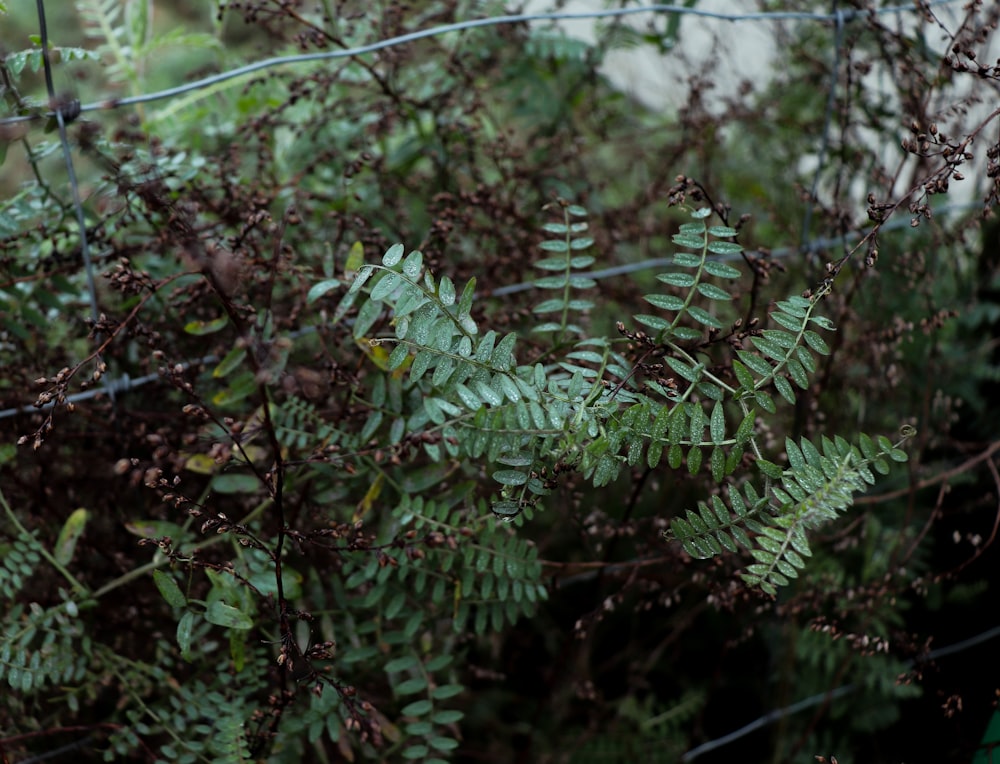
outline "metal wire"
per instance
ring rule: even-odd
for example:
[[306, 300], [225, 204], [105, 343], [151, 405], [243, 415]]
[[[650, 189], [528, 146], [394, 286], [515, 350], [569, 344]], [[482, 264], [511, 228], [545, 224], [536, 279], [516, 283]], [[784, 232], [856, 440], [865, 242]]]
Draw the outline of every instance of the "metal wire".
[[[771, 724], [787, 716], [817, 705], [844, 697], [861, 688], [854, 684], [848, 684], [827, 692], [819, 693], [780, 709], [776, 709], [730, 733], [702, 744], [684, 754], [681, 759], [682, 762], [689, 762], [704, 754], [733, 742], [755, 731]], [[996, 626], [967, 639], [932, 651], [927, 655], [926, 660], [931, 661], [966, 650], [977, 645], [1000, 636], [1000, 626]], [[916, 662], [911, 660], [906, 665], [913, 666]]]
[[[846, 22], [865, 16], [919, 12], [914, 5], [900, 5], [868, 10], [848, 10], [835, 13], [785, 12], [724, 13], [668, 4], [654, 4], [646, 6], [588, 11], [514, 14], [482, 18], [442, 25], [398, 36], [366, 45], [340, 50], [275, 57], [249, 64], [178, 86], [142, 95], [118, 99], [107, 99], [81, 106], [81, 112], [113, 109], [171, 98], [271, 68], [314, 61], [324, 61], [358, 56], [454, 32], [507, 24], [608, 18], [650, 13], [669, 13], [714, 19], [728, 22], [798, 20], [817, 22], [836, 22], [839, 27]], [[55, 113], [49, 112], [0, 119], [0, 125], [53, 117]], [[925, 5], [929, 8], [960, 4], [965, 0], [932, 0]]]

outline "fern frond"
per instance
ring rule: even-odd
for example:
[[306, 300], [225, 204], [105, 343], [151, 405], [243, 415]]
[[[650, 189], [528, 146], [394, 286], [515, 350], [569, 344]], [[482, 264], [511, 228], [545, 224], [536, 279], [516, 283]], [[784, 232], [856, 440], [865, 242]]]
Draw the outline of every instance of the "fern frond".
[[535, 288], [558, 291], [558, 295], [543, 301], [534, 306], [532, 312], [537, 315], [559, 313], [559, 320], [542, 323], [531, 330], [536, 333], [547, 332], [556, 332], [556, 344], [561, 344], [567, 334], [585, 337], [586, 331], [578, 325], [569, 323], [570, 311], [586, 311], [594, 308], [594, 303], [590, 300], [572, 296], [574, 290], [592, 289], [597, 283], [582, 271], [593, 265], [596, 259], [590, 255], [578, 254], [593, 245], [593, 238], [581, 235], [589, 229], [586, 221], [573, 222], [573, 218], [585, 218], [587, 213], [581, 206], [563, 204], [562, 208], [564, 221], [560, 223], [546, 223], [542, 229], [550, 234], [561, 235], [561, 239], [549, 239], [541, 243], [540, 248], [556, 255], [533, 263], [535, 268], [560, 274], [541, 277], [532, 282]]
[[272, 414], [279, 444], [286, 448], [302, 451], [309, 450], [315, 451], [333, 445], [342, 443], [346, 435], [322, 416], [313, 404], [297, 396], [292, 395], [272, 409]]
[[[796, 397], [789, 379], [801, 389], [809, 389], [808, 375], [817, 369], [811, 350], [824, 356], [830, 353], [829, 347], [817, 332], [809, 328], [811, 323], [825, 330], [833, 330], [830, 320], [813, 312], [826, 291], [820, 291], [809, 299], [797, 296], [781, 301], [770, 315], [771, 319], [783, 328], [777, 329], [765, 329], [749, 338], [758, 353], [745, 350], [736, 351], [739, 361], [734, 361], [734, 371], [740, 383], [743, 397], [753, 400], [764, 410], [774, 414], [775, 408], [773, 402], [763, 389], [772, 384], [787, 403], [794, 404]], [[750, 372], [759, 376], [755, 380]]]
[[691, 249], [695, 252], [677, 252], [674, 256], [674, 264], [683, 269], [658, 275], [657, 280], [683, 291], [683, 297], [674, 293], [646, 295], [644, 299], [652, 305], [675, 314], [673, 320], [669, 321], [660, 316], [641, 314], [634, 315], [636, 321], [658, 332], [657, 341], [688, 341], [700, 339], [704, 333], [704, 328], [696, 328], [682, 324], [686, 317], [708, 329], [721, 329], [723, 324], [715, 314], [695, 304], [698, 297], [711, 301], [725, 302], [733, 299], [728, 291], [707, 280], [708, 275], [728, 282], [740, 278], [739, 270], [716, 258], [737, 256], [743, 251], [740, 245], [729, 240], [737, 235], [737, 230], [724, 226], [707, 226], [704, 221], [711, 213], [707, 208], [691, 213], [696, 222], [683, 224], [672, 242], [685, 249]]
[[710, 558], [725, 551], [736, 552], [739, 545], [747, 549], [755, 560], [741, 576], [746, 583], [774, 596], [778, 587], [786, 585], [805, 567], [805, 557], [812, 555], [806, 532], [835, 519], [853, 504], [853, 495], [864, 490], [875, 481], [871, 468], [887, 473], [889, 461], [906, 461], [907, 455], [898, 446], [913, 434], [907, 431], [898, 445], [881, 436], [874, 441], [866, 435], [860, 435], [858, 447], [839, 437], [833, 440], [822, 437], [821, 450], [805, 437], [797, 443], [788, 438], [786, 445], [789, 467], [784, 470], [769, 462], [763, 462], [762, 470], [777, 481], [770, 486], [770, 497], [759, 495], [749, 482], [741, 490], [729, 490], [731, 511], [719, 496], [713, 496], [710, 505], [699, 501], [697, 514], [689, 509], [685, 517], [672, 519], [670, 535], [681, 542], [687, 552], [697, 558]]
[[[595, 415], [608, 400], [600, 379], [610, 365], [616, 374], [626, 374], [624, 358], [614, 355], [605, 343], [579, 342], [563, 359], [550, 366], [516, 364], [517, 334], [502, 335], [492, 330], [482, 335], [471, 316], [474, 282], [466, 284], [459, 299], [454, 284], [445, 276], [438, 281], [424, 270], [421, 253], [415, 251], [404, 257], [402, 247], [394, 246], [383, 256], [381, 265], [364, 265], [341, 304], [351, 305], [362, 289], [368, 289], [367, 300], [361, 303], [353, 329], [356, 338], [377, 347], [386, 344], [394, 346], [383, 362], [386, 373], [406, 380], [404, 394], [420, 393], [404, 427], [411, 432], [439, 433], [440, 438], [422, 438], [422, 447], [433, 460], [464, 455], [502, 464], [493, 474], [502, 489], [495, 511], [504, 517], [512, 517], [547, 491], [542, 481], [533, 476], [535, 464], [566, 447], [557, 445], [577, 432], [590, 433]], [[394, 337], [366, 338], [388, 309]]]
[[76, 8], [83, 22], [84, 31], [87, 37], [97, 42], [97, 52], [109, 59], [107, 75], [112, 82], [130, 82], [134, 85], [138, 85], [138, 73], [135, 63], [134, 50], [129, 39], [129, 31], [125, 16], [125, 6], [144, 5], [146, 3], [122, 3], [117, 0], [76, 0]]
[[[672, 377], [634, 381], [629, 361], [613, 350], [609, 340], [584, 338], [567, 348], [559, 346], [565, 334], [584, 334], [567, 320], [570, 311], [590, 308], [590, 302], [572, 299], [571, 289], [592, 287], [594, 280], [573, 270], [589, 267], [594, 258], [572, 254], [592, 245], [584, 223], [572, 222], [584, 210], [566, 205], [563, 223], [549, 224], [547, 231], [564, 236], [542, 246], [562, 256], [541, 260], [541, 269], [561, 273], [535, 282], [560, 294], [535, 307], [536, 313], [559, 312], [562, 320], [536, 328], [555, 334], [553, 349], [562, 352], [549, 364], [518, 365], [516, 334], [481, 333], [471, 314], [476, 283], [470, 279], [460, 294], [447, 276], [438, 280], [424, 268], [422, 255], [393, 245], [377, 265], [362, 265], [334, 317], [344, 317], [364, 292], [352, 331], [359, 342], [394, 346], [372, 358], [383, 372], [372, 386], [371, 414], [361, 434], [364, 442], [380, 431], [388, 386], [412, 408], [392, 407], [394, 444], [404, 432], [420, 433], [422, 446], [431, 459], [484, 459], [494, 465], [489, 472], [501, 488], [491, 509], [501, 520], [516, 520], [550, 490], [546, 471], [555, 465], [576, 470], [596, 487], [612, 483], [625, 465], [657, 467], [664, 457], [671, 470], [685, 466], [694, 475], [706, 465], [719, 485], [740, 466], [744, 452], [750, 448], [765, 479], [763, 497], [748, 482], [740, 492], [730, 492], [731, 512], [718, 496], [672, 524], [672, 533], [694, 557], [708, 557], [743, 546], [757, 559], [744, 578], [770, 592], [793, 576], [808, 552], [805, 530], [842, 512], [875, 471], [887, 471], [885, 460], [905, 453], [862, 438], [860, 448], [841, 452], [840, 440], [823, 444], [823, 455], [807, 440], [787, 446], [791, 468], [786, 472], [763, 457], [755, 440], [757, 409], [774, 413], [776, 404], [767, 391], [772, 386], [787, 403], [796, 401], [792, 385], [805, 389], [817, 367], [813, 353], [826, 354], [830, 349], [814, 328], [833, 328], [816, 310], [826, 288], [809, 298], [793, 297], [778, 303], [770, 317], [775, 327], [746, 333], [753, 349], [737, 349], [731, 378], [719, 375], [691, 342], [723, 326], [722, 320], [706, 308], [732, 299], [724, 284], [739, 277], [739, 270], [717, 259], [741, 253], [734, 228], [706, 225], [710, 210], [698, 210], [673, 241], [686, 250], [673, 258], [680, 269], [657, 277], [681, 293], [646, 295], [647, 302], [675, 314], [673, 319], [640, 314], [636, 320], [659, 333], [656, 340], [637, 334], [635, 339], [657, 349]], [[368, 334], [388, 320], [393, 335], [368, 339]]]
[[0, 679], [24, 696], [39, 692], [45, 687], [81, 681], [92, 663], [89, 640], [85, 638], [76, 605], [63, 590], [59, 590], [64, 604], [45, 609], [34, 603], [26, 609], [20, 604], [14, 606], [5, 617], [5, 630], [0, 636]]

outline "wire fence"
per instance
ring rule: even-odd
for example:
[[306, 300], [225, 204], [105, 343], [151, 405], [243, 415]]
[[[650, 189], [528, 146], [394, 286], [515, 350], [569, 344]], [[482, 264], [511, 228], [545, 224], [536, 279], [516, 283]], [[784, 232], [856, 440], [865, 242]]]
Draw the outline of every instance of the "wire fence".
[[[830, 13], [784, 12], [726, 13], [670, 4], [656, 4], [636, 7], [568, 12], [522, 13], [474, 19], [434, 27], [347, 49], [269, 58], [163, 90], [125, 98], [108, 98], [82, 105], [59, 106], [52, 76], [44, 0], [36, 0], [45, 83], [50, 105], [55, 109], [0, 119], [0, 127], [39, 120], [55, 120], [67, 170], [85, 270], [91, 318], [97, 318], [98, 310], [94, 275], [82, 203], [74, 167], [73, 153], [66, 129], [67, 123], [80, 114], [118, 109], [173, 98], [270, 69], [363, 56], [428, 38], [498, 25], [614, 18], [657, 13], [710, 19], [732, 23], [798, 21], [832, 26], [833, 52], [829, 66], [830, 76], [817, 165], [810, 191], [814, 198], [827, 157], [846, 27], [849, 23], [871, 16], [930, 13], [934, 8], [962, 6], [966, 0], [936, 0], [868, 9], [838, 9]], [[850, 684], [773, 711], [727, 735], [705, 743], [685, 754], [682, 760], [687, 762], [788, 716], [825, 701], [845, 696], [858, 688]], [[103, 395], [113, 398], [161, 379], [158, 373], [133, 379], [126, 375], [104, 380], [103, 387], [68, 396], [65, 402], [78, 403]], [[864, 234], [827, 239], [810, 240], [811, 205], [806, 205], [800, 246], [783, 248], [768, 253], [777, 258], [848, 244], [861, 239]], [[599, 281], [672, 264], [671, 258], [659, 258], [608, 268], [587, 274]], [[942, 656], [1000, 635], [1000, 626], [958, 645], [938, 651]], [[531, 281], [494, 289], [491, 296], [505, 296], [534, 288]], [[28, 405], [0, 411], [0, 419], [36, 412], [45, 408]], [[940, 214], [960, 214], [976, 207], [975, 203], [946, 205], [934, 211]], [[213, 354], [183, 364], [184, 368], [215, 363], [220, 359]], [[909, 221], [894, 221], [882, 227], [882, 231], [909, 225]]]
[[[835, 24], [837, 36], [834, 63], [839, 60], [843, 30], [848, 22], [864, 17], [921, 12], [918, 4], [898, 5], [866, 10], [839, 9], [832, 13], [789, 12], [723, 13], [670, 4], [655, 4], [646, 6], [588, 11], [510, 14], [470, 20], [437, 26], [365, 45], [339, 50], [275, 57], [256, 62], [174, 87], [139, 96], [107, 99], [81, 106], [80, 113], [121, 108], [175, 97], [272, 68], [315, 61], [327, 61], [360, 56], [446, 34], [493, 26], [550, 21], [593, 20], [659, 13], [705, 18], [733, 23], [793, 20]], [[56, 111], [1, 119], [0, 125], [55, 117]], [[923, 5], [928, 8], [959, 5], [962, 0], [932, 0]], [[54, 92], [49, 92], [50, 99], [54, 98]]]

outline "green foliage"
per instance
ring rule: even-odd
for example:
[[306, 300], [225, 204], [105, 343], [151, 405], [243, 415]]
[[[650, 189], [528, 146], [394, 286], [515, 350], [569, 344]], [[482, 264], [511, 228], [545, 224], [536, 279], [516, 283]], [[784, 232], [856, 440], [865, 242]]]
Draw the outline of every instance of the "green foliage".
[[[0, 682], [0, 725], [25, 757], [50, 753], [33, 734], [92, 725], [98, 756], [186, 761], [425, 760], [569, 757], [573, 761], [675, 761], [725, 719], [718, 697], [758, 695], [771, 706], [850, 681], [865, 688], [865, 718], [843, 722], [853, 707], [839, 699], [824, 724], [789, 721], [776, 736], [829, 742], [841, 728], [868, 734], [893, 723], [910, 688], [893, 684], [919, 649], [905, 614], [927, 589], [936, 608], [949, 601], [933, 571], [921, 491], [937, 478], [914, 474], [904, 503], [900, 442], [859, 431], [892, 431], [928, 407], [934, 415], [908, 449], [941, 442], [953, 412], [946, 393], [966, 371], [963, 338], [930, 308], [965, 299], [961, 232], [888, 234], [875, 224], [865, 269], [813, 255], [768, 258], [770, 246], [800, 241], [803, 152], [838, 158], [840, 178], [873, 176], [848, 140], [827, 155], [809, 143], [827, 102], [813, 75], [720, 117], [698, 101], [712, 83], [692, 85], [681, 117], [649, 113], [610, 88], [598, 67], [609, 48], [676, 44], [682, 16], [658, 13], [644, 29], [611, 22], [592, 44], [529, 25], [466, 30], [337, 61], [288, 63], [250, 79], [222, 80], [133, 114], [101, 110], [69, 124], [86, 228], [104, 277], [88, 324], [80, 240], [55, 137], [3, 125], [6, 194], [0, 202], [0, 392], [15, 422], [0, 444], [0, 471], [12, 498], [0, 540]], [[200, 33], [182, 31], [187, 3], [77, 1], [89, 48], [52, 47], [56, 64], [100, 63], [98, 99], [146, 93], [242, 57], [339, 50], [500, 8], [438, 0], [414, 11], [387, 2], [346, 22], [335, 13], [226, 3]], [[5, 57], [2, 96], [12, 114], [31, 115], [46, 106], [16, 92], [43, 64], [38, 46]], [[820, 183], [813, 210], [830, 237], [854, 231], [855, 199], [826, 197]], [[984, 345], [960, 393], [986, 410], [995, 360]], [[964, 327], [985, 337], [997, 306], [985, 296]], [[672, 264], [631, 280], [610, 275], [668, 254]], [[888, 475], [877, 512], [855, 503], [880, 475]], [[863, 91], [843, 107], [843, 136], [855, 134]], [[721, 187], [734, 208], [755, 212], [736, 223], [710, 193]], [[675, 173], [689, 165], [705, 171], [705, 185]]]
[[[14, 77], [19, 76], [26, 68], [32, 72], [37, 73], [42, 69], [42, 49], [28, 49], [9, 54], [4, 58], [4, 64]], [[50, 56], [54, 63], [71, 63], [75, 61], [98, 60], [98, 55], [93, 51], [81, 48], [69, 47], [55, 47], [50, 50]]]
[[[714, 312], [695, 303], [728, 303], [733, 296], [708, 278], [734, 282], [740, 271], [709, 256], [732, 257], [741, 253], [734, 228], [704, 224], [711, 211], [701, 208], [673, 239], [676, 245], [696, 252], [678, 252], [673, 261], [681, 270], [660, 274], [657, 279], [681, 292], [646, 295], [647, 302], [675, 315], [673, 319], [641, 313], [635, 319], [658, 333], [645, 341], [683, 382], [648, 380], [644, 388], [626, 387], [637, 371], [602, 338], [587, 338], [550, 364], [518, 364], [516, 334], [481, 333], [473, 315], [475, 280], [466, 283], [460, 297], [447, 275], [438, 280], [424, 268], [422, 254], [394, 244], [378, 264], [361, 266], [337, 312], [342, 315], [364, 295], [352, 330], [361, 341], [379, 320], [388, 320], [395, 336], [369, 340], [394, 345], [383, 370], [397, 379], [404, 372], [408, 382], [395, 397], [415, 400], [417, 407], [389, 438], [396, 445], [408, 429], [440, 434], [423, 445], [431, 459], [484, 459], [499, 466], [490, 473], [503, 488], [492, 506], [495, 515], [509, 521], [533, 506], [553, 485], [541, 476], [568, 464], [598, 487], [615, 480], [623, 464], [638, 465], [645, 449], [648, 467], [657, 468], [666, 449], [669, 468], [698, 473], [706, 451], [713, 480], [720, 483], [735, 472], [749, 446], [765, 482], [760, 493], [750, 481], [729, 492], [732, 513], [718, 496], [672, 521], [671, 531], [693, 557], [706, 558], [744, 546], [755, 559], [742, 578], [770, 595], [797, 576], [810, 552], [806, 532], [834, 519], [852, 504], [852, 496], [874, 482], [871, 468], [886, 475], [889, 460], [906, 461], [906, 453], [880, 435], [877, 447], [867, 435], [860, 435], [860, 448], [824, 437], [821, 452], [807, 439], [786, 442], [787, 470], [764, 458], [756, 443], [755, 405], [770, 415], [776, 412], [771, 386], [791, 405], [797, 401], [789, 379], [805, 391], [817, 366], [812, 353], [829, 354], [827, 343], [809, 325], [830, 329], [830, 321], [814, 313], [828, 285], [811, 296], [780, 301], [769, 317], [780, 327], [748, 334], [753, 350], [737, 348], [731, 362], [732, 385], [700, 358], [724, 324]], [[566, 322], [570, 310], [587, 310], [593, 303], [570, 300], [570, 288], [592, 288], [593, 280], [572, 274], [572, 269], [593, 265], [593, 257], [574, 260], [570, 253], [590, 246], [592, 239], [572, 239], [586, 224], [569, 225], [570, 216], [583, 218], [581, 207], [565, 206], [565, 221], [545, 228], [567, 239], [543, 242], [542, 249], [565, 256], [541, 261], [544, 269], [562, 268], [564, 274], [534, 282], [542, 289], [562, 289], [562, 297], [544, 301], [534, 312], [561, 311], [562, 321], [535, 328], [556, 334], [555, 352], [564, 333], [580, 334], [583, 330]], [[386, 384], [380, 376], [374, 385], [373, 412], [362, 431], [366, 440], [382, 422]], [[735, 405], [741, 414], [732, 430], [725, 409]]]
[[89, 54], [102, 60], [106, 68], [106, 75], [110, 84], [130, 84], [136, 95], [145, 79], [145, 69], [172, 48], [186, 49], [189, 56], [192, 51], [219, 48], [219, 40], [212, 34], [186, 33], [181, 27], [159, 35], [154, 30], [153, 3], [144, 1], [123, 3], [110, 0], [76, 0], [75, 4], [87, 36], [97, 47]]
[[557, 296], [544, 300], [533, 307], [533, 313], [542, 316], [554, 313], [560, 314], [557, 322], [547, 321], [533, 327], [532, 332], [557, 332], [557, 341], [562, 341], [567, 332], [580, 337], [585, 337], [587, 333], [582, 327], [569, 323], [570, 311], [589, 311], [596, 307], [592, 300], [581, 298], [570, 299], [574, 291], [591, 289], [597, 286], [597, 282], [586, 276], [584, 271], [596, 262], [593, 256], [579, 253], [593, 245], [593, 239], [588, 236], [580, 236], [588, 230], [588, 224], [581, 219], [586, 217], [586, 210], [577, 205], [566, 205], [563, 209], [564, 221], [546, 223], [542, 228], [547, 234], [562, 235], [562, 239], [551, 239], [541, 242], [540, 248], [553, 256], [534, 262], [534, 267], [547, 272], [561, 272], [560, 275], [548, 275], [532, 282], [537, 289], [557, 291]]
[[64, 604], [46, 609], [34, 602], [28, 607], [18, 604], [9, 609], [6, 616], [4, 633], [0, 637], [0, 678], [18, 695], [9, 697], [12, 704], [19, 705], [18, 698], [24, 699], [40, 694], [53, 686], [71, 683], [82, 683], [91, 668], [91, 646], [77, 617], [79, 609], [66, 592], [60, 589]]
[[[784, 470], [772, 463], [759, 459], [758, 465], [769, 481], [771, 497], [760, 496], [750, 481], [729, 491], [731, 511], [719, 496], [712, 496], [711, 504], [698, 502], [698, 513], [688, 510], [686, 518], [673, 518], [670, 531], [694, 558], [709, 558], [725, 551], [736, 552], [739, 545], [747, 549], [756, 560], [742, 576], [749, 585], [757, 585], [768, 594], [776, 594], [776, 587], [787, 585], [806, 565], [805, 558], [812, 554], [806, 532], [833, 520], [851, 506], [853, 494], [864, 490], [876, 481], [871, 468], [884, 475], [889, 472], [887, 458], [897, 462], [906, 461], [907, 454], [881, 435], [876, 448], [869, 436], [861, 434], [859, 449], [838, 436], [833, 442], [824, 436], [820, 450], [805, 438], [798, 444], [789, 439], [785, 442], [789, 468]], [[909, 430], [904, 435], [911, 438], [914, 433]]]
[[[170, 645], [158, 643], [156, 661], [133, 663], [114, 656], [106, 657], [116, 675], [130, 677], [131, 685], [128, 691], [130, 703], [126, 714], [129, 724], [110, 737], [104, 756], [105, 761], [118, 760], [136, 747], [142, 738], [165, 740], [158, 750], [160, 756], [170, 761], [245, 760], [250, 752], [253, 726], [249, 721], [255, 712], [254, 694], [266, 688], [263, 679], [268, 667], [268, 658], [260, 650], [254, 650], [254, 657], [239, 678], [224, 675], [209, 683], [194, 677], [181, 684], [171, 680], [177, 670]], [[165, 683], [173, 688], [169, 697], [159, 702], [147, 700]]]
[[[39, 695], [51, 687], [84, 680], [91, 662], [91, 643], [84, 631], [80, 615], [81, 606], [88, 607], [93, 604], [85, 599], [86, 591], [62, 567], [72, 559], [75, 543], [87, 518], [84, 509], [74, 512], [63, 528], [56, 545], [55, 556], [51, 556], [34, 534], [29, 533], [16, 518], [5, 497], [0, 492], [0, 505], [16, 531], [10, 543], [1, 545], [0, 588], [9, 607], [0, 638], [0, 678], [23, 698]], [[59, 603], [44, 607], [36, 601], [26, 605], [15, 600], [42, 568], [42, 560], [46, 560], [74, 584], [72, 593], [60, 586], [57, 590]]]

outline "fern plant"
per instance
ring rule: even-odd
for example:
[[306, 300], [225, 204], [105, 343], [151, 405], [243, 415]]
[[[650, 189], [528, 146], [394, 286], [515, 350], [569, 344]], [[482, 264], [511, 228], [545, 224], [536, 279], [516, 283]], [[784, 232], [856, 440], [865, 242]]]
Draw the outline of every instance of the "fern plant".
[[[676, 269], [656, 277], [669, 288], [645, 298], [663, 314], [637, 314], [634, 319], [654, 334], [618, 327], [642, 354], [631, 364], [608, 338], [591, 338], [569, 319], [574, 311], [588, 310], [593, 303], [576, 297], [572, 290], [594, 287], [594, 280], [576, 271], [592, 265], [593, 257], [574, 254], [590, 246], [581, 208], [564, 204], [564, 220], [546, 229], [565, 238], [546, 242], [542, 248], [562, 255], [542, 260], [539, 267], [557, 274], [538, 279], [535, 286], [556, 293], [534, 307], [537, 314], [555, 314], [560, 320], [542, 323], [535, 331], [552, 333], [553, 346], [532, 364], [518, 363], [518, 336], [481, 330], [472, 316], [476, 280], [469, 280], [460, 291], [447, 276], [437, 278], [424, 268], [422, 253], [394, 245], [380, 263], [361, 266], [336, 314], [343, 316], [360, 299], [353, 336], [374, 346], [390, 345], [385, 372], [416, 405], [406, 420], [396, 415], [388, 444], [398, 444], [406, 433], [423, 432], [423, 448], [431, 458], [486, 460], [500, 489], [491, 503], [494, 514], [506, 520], [525, 519], [565, 470], [577, 470], [596, 487], [615, 481], [623, 466], [666, 464], [695, 474], [706, 467], [717, 484], [731, 479], [728, 507], [718, 495], [673, 521], [668, 536], [681, 542], [687, 552], [700, 559], [744, 547], [756, 561], [743, 573], [744, 581], [770, 594], [797, 575], [810, 551], [806, 531], [838, 516], [874, 478], [872, 471], [887, 472], [889, 461], [905, 461], [905, 452], [886, 438], [860, 435], [856, 447], [841, 439], [786, 441], [786, 469], [764, 456], [758, 442], [758, 416], [776, 414], [775, 394], [792, 405], [817, 368], [815, 355], [830, 352], [817, 330], [831, 330], [833, 325], [816, 311], [833, 284], [825, 281], [813, 294], [781, 300], [769, 316], [774, 328], [744, 328], [737, 318], [724, 338], [732, 349], [724, 364], [711, 363], [710, 350], [719, 345], [725, 324], [717, 307], [729, 304], [740, 270], [720, 259], [741, 254], [734, 228], [706, 224], [710, 209], [697, 210], [674, 238]], [[380, 393], [365, 432], [373, 436], [382, 422], [384, 396]], [[756, 468], [757, 481], [737, 472], [747, 451]], [[366, 338], [379, 321], [387, 321], [393, 334]], [[571, 336], [585, 337], [564, 346], [561, 341]]]
[[[87, 602], [89, 592], [67, 571], [66, 566], [73, 557], [76, 543], [86, 523], [86, 510], [77, 510], [70, 515], [57, 539], [54, 551], [50, 552], [37, 537], [21, 524], [1, 492], [0, 507], [15, 531], [10, 542], [0, 543], [0, 593], [7, 606], [4, 631], [0, 634], [0, 680], [25, 699], [54, 686], [81, 681], [92, 667], [93, 655], [80, 620], [80, 600]], [[66, 578], [71, 587], [58, 587], [58, 602], [45, 607], [37, 602], [23, 603], [16, 600], [42, 568], [43, 559]], [[77, 705], [77, 697], [72, 692], [68, 696], [70, 705]]]
[[181, 27], [159, 35], [154, 30], [154, 0], [129, 0], [123, 3], [112, 0], [75, 0], [76, 9], [83, 23], [86, 36], [94, 42], [96, 52], [107, 64], [105, 75], [110, 84], [129, 84], [133, 96], [142, 94], [144, 84], [148, 84], [147, 65], [173, 48], [187, 50], [188, 54], [196, 50], [221, 49], [216, 35], [186, 32]]

